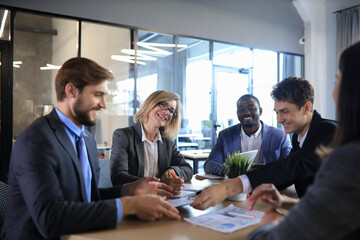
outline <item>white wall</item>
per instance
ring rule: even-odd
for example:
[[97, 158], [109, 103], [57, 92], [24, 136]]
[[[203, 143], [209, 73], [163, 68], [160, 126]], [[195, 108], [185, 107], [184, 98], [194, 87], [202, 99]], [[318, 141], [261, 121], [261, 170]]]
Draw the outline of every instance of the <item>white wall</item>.
[[312, 82], [315, 88], [316, 95], [315, 100], [315, 108], [321, 113], [323, 117], [334, 119], [336, 115], [335, 110], [335, 105], [332, 96], [333, 87], [335, 86], [335, 77], [337, 69], [336, 56], [336, 14], [333, 12], [360, 4], [360, 0], [349, 0], [345, 1], [333, 0], [293, 0], [294, 4], [304, 22], [305, 42], [304, 48], [305, 62], [305, 78]]
[[336, 73], [338, 69], [338, 65], [336, 57], [336, 14], [333, 12], [354, 6], [360, 5], [360, 0], [348, 0], [344, 1], [334, 0], [327, 0], [326, 11], [326, 30], [327, 28], [326, 35], [326, 50], [327, 54], [326, 65], [327, 70], [329, 79], [327, 86], [328, 98], [329, 100], [331, 97], [331, 102], [327, 101], [332, 104], [328, 104], [326, 110], [330, 114], [335, 118], [336, 114], [335, 112], [335, 108], [333, 104], [332, 95], [332, 91], [336, 81]]
[[197, 37], [246, 45], [254, 47], [301, 54], [303, 54], [303, 46], [298, 44], [298, 40], [303, 34], [303, 23], [291, 0], [227, 0], [221, 1], [215, 0], [100, 0], [20, 0], [0, 0], [0, 4], [58, 14], [115, 23], [168, 33]]

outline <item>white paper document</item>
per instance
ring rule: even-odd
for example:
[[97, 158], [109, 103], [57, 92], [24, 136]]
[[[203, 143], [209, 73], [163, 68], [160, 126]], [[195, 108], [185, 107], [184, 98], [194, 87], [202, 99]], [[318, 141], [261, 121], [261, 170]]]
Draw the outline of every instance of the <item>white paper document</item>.
[[181, 191], [190, 191], [195, 192], [199, 191], [208, 186], [212, 184], [202, 185], [204, 186], [200, 185], [188, 184], [184, 183], [184, 189], [183, 187]]
[[208, 228], [217, 231], [224, 233], [230, 233], [246, 227], [260, 223], [260, 221], [264, 213], [260, 211], [256, 211], [254, 210], [250, 212], [246, 209], [238, 208], [231, 204], [226, 208], [199, 216], [190, 218], [185, 218], [185, 220], [193, 224]]
[[184, 198], [190, 195], [194, 195], [194, 192], [192, 191], [181, 190], [180, 194], [178, 195], [173, 195], [173, 198], [169, 198], [171, 199]]
[[184, 197], [172, 199], [166, 200], [167, 202], [175, 207], [178, 207], [189, 204], [193, 202], [196, 196], [196, 193], [192, 192], [188, 192], [193, 194]]

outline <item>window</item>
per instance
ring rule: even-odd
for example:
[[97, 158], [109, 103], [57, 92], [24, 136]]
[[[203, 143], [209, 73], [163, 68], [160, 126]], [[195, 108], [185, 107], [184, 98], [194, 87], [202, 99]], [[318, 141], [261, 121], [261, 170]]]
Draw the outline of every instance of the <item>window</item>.
[[15, 138], [38, 117], [42, 116], [45, 107], [51, 104], [56, 106], [56, 95], [54, 85], [54, 81], [56, 73], [60, 66], [68, 59], [77, 55], [78, 33], [78, 21], [70, 20], [46, 16], [17, 12], [15, 19], [14, 46], [14, 64], [15, 62], [13, 76], [14, 76], [13, 95], [13, 137]]
[[259, 99], [261, 106], [263, 110], [262, 114], [260, 118], [265, 124], [272, 126], [277, 126], [277, 121], [275, 112], [273, 111], [274, 107], [274, 102], [270, 96], [273, 86], [277, 83], [278, 79], [277, 74], [277, 53], [273, 51], [254, 49], [253, 53], [254, 57], [253, 83], [253, 94]]
[[130, 55], [124, 53], [126, 49], [130, 49], [130, 39], [131, 33], [129, 29], [87, 22], [82, 22], [81, 55], [95, 61], [112, 72], [114, 79], [108, 82], [108, 94], [105, 99], [107, 107], [99, 113], [96, 126], [89, 128], [94, 135], [98, 145], [111, 146], [113, 132], [118, 128], [127, 127], [132, 120], [133, 112], [134, 84], [134, 80], [131, 73], [131, 63]]
[[9, 41], [11, 40], [10, 27], [10, 16], [11, 12], [9, 10], [5, 9], [0, 9], [0, 18], [1, 22], [0, 29], [0, 40], [4, 40]]
[[148, 96], [153, 92], [157, 90], [163, 90], [172, 91], [174, 82], [173, 81], [174, 68], [173, 64], [174, 52], [175, 48], [174, 39], [172, 35], [161, 34], [157, 33], [140, 30], [138, 31], [137, 52], [137, 62], [138, 66], [137, 79], [137, 98], [139, 102], [139, 108]]
[[[259, 98], [263, 111], [261, 118], [268, 125], [276, 126], [276, 117], [273, 111], [273, 101], [270, 96], [273, 85], [287, 76], [304, 76], [303, 56], [253, 48], [232, 44], [160, 33], [86, 21], [82, 21], [29, 13], [24, 11], [17, 11], [14, 26], [14, 39], [10, 39], [10, 13], [0, 8], [0, 14], [5, 20], [4, 28], [0, 28], [0, 39], [14, 44], [13, 115], [13, 129], [9, 128], [15, 138], [38, 117], [49, 113], [57, 103], [54, 82], [56, 72], [65, 61], [80, 54], [97, 62], [111, 71], [115, 78], [108, 83], [109, 94], [106, 98], [107, 108], [100, 112], [96, 126], [90, 128], [98, 144], [111, 146], [113, 133], [115, 129], [133, 125], [133, 117], [148, 96], [156, 90], [165, 90], [179, 93], [183, 105], [183, 117], [179, 140], [190, 139], [192, 148], [210, 148], [214, 145], [218, 131], [238, 123], [236, 112], [236, 101], [241, 95], [249, 93]], [[79, 33], [82, 39], [79, 43]]]
[[[179, 48], [177, 54], [177, 61], [176, 75], [180, 84], [179, 91], [182, 95], [183, 108], [183, 119], [180, 131], [178, 146], [181, 146], [181, 139], [193, 139], [195, 144], [190, 147], [208, 148], [210, 144], [211, 130], [212, 121], [211, 112], [212, 94], [211, 96], [212, 82], [212, 67], [209, 55], [209, 49], [210, 43], [209, 41], [192, 38], [180, 37], [178, 39], [179, 46], [180, 45], [186, 46], [183, 48]], [[188, 144], [182, 144], [185, 146], [191, 146]]]

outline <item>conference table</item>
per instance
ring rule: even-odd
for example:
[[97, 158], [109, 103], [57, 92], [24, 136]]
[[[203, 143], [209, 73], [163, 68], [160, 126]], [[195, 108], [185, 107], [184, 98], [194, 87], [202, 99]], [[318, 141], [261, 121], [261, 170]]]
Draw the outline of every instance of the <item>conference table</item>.
[[[126, 217], [113, 229], [109, 229], [62, 236], [61, 240], [83, 240], [87, 239], [91, 240], [100, 239], [106, 240], [109, 239], [134, 239], [145, 240], [149, 239], [160, 240], [180, 240], [201, 239], [205, 239], [209, 240], [214, 239], [236, 239], [240, 240], [245, 239], [250, 232], [256, 229], [260, 225], [255, 225], [230, 233], [222, 233], [192, 224], [183, 220], [186, 218], [197, 216], [220, 209], [232, 204], [238, 207], [247, 209], [249, 205], [246, 201], [240, 202], [226, 200], [217, 205], [204, 211], [195, 209], [187, 205], [178, 208], [182, 219], [178, 221], [167, 218], [161, 220], [149, 222], [140, 220], [133, 216]], [[206, 186], [211, 184], [214, 180], [198, 180], [194, 177], [191, 181], [191, 183], [197, 186]], [[260, 201], [255, 206], [254, 210], [265, 211], [269, 208], [267, 205]]]

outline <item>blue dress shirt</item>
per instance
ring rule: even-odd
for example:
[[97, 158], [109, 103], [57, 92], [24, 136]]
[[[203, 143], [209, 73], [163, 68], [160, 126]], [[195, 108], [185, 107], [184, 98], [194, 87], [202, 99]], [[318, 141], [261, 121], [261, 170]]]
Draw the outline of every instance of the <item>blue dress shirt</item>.
[[[76, 138], [81, 135], [81, 131], [84, 131], [84, 125], [79, 129], [71, 120], [56, 108], [55, 109], [60, 119], [64, 125], [65, 130], [68, 135], [71, 142], [76, 152], [77, 152], [76, 143]], [[120, 199], [117, 198], [116, 200], [117, 212], [117, 223], [119, 223], [122, 219], [123, 212], [122, 207], [122, 205]], [[86, 189], [88, 190], [91, 196], [91, 187], [90, 189]], [[90, 178], [92, 177], [90, 174]], [[86, 136], [85, 132], [84, 133]]]

